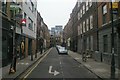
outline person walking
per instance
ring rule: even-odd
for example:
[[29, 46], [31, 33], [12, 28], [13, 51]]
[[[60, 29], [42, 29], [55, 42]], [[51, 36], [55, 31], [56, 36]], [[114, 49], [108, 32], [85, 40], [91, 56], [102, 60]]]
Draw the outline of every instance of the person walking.
[[25, 57], [24, 52], [25, 47], [24, 44], [24, 39], [21, 43], [21, 52], [24, 57]]

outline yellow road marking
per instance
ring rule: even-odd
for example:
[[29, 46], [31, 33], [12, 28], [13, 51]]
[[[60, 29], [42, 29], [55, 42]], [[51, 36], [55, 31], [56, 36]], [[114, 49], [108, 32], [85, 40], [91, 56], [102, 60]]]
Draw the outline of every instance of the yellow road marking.
[[31, 69], [23, 79], [24, 80], [26, 79], [24, 78], [27, 78], [29, 74], [30, 76], [30, 74], [38, 65], [44, 58], [48, 55], [52, 48], [45, 54], [46, 55], [42, 57], [39, 61], [40, 62], [37, 62], [35, 66]]

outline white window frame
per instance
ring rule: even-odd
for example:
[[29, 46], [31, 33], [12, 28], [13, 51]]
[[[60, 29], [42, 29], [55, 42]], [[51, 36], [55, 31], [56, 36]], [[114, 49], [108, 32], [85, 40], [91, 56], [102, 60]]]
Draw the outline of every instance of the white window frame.
[[88, 0], [86, 2], [86, 12], [89, 8], [89, 6], [88, 3], [89, 5]]
[[85, 20], [83, 23], [83, 34], [85, 31]]
[[82, 16], [82, 8], [80, 11], [80, 19]]
[[82, 8], [83, 10], [83, 16], [85, 13], [85, 6], [84, 4]]
[[102, 7], [103, 15], [107, 13], [107, 5], [106, 4]]
[[80, 35], [80, 26], [78, 24], [78, 35]]
[[93, 27], [93, 15], [91, 15], [90, 18], [90, 29], [94, 28]]
[[93, 6], [92, 5], [92, 0], [89, 0], [89, 7]]
[[78, 0], [78, 9], [80, 6], [80, 2]]
[[83, 33], [82, 30], [82, 24], [80, 24], [80, 33], [82, 34]]
[[80, 12], [78, 12], [78, 21], [80, 18]]
[[93, 36], [90, 36], [90, 47], [93, 52]]
[[89, 29], [89, 19], [86, 19], [86, 31], [90, 30]]

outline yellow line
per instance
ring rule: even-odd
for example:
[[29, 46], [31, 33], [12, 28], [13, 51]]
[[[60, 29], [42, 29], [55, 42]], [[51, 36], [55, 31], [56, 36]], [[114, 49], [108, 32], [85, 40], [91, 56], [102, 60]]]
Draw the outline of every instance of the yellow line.
[[46, 56], [44, 56], [40, 59], [38, 63], [36, 63], [35, 67], [32, 68], [23, 79], [24, 80], [26, 79], [24, 78], [27, 78], [29, 74], [30, 76], [30, 74], [38, 65], [48, 54], [51, 50], [52, 48], [44, 55]]

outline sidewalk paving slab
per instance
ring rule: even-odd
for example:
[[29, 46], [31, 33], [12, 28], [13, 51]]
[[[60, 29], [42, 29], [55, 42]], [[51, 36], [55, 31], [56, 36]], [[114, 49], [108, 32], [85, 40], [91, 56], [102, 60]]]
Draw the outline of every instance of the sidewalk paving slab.
[[[82, 55], [80, 55], [80, 54], [69, 50], [68, 53], [70, 56], [74, 58], [74, 59], [82, 64], [88, 69], [95, 74], [101, 78], [110, 78], [110, 71], [111, 65], [103, 63], [104, 62], [98, 62], [91, 58], [88, 58], [86, 62], [83, 62], [82, 59]], [[120, 76], [119, 77], [120, 71], [120, 70], [116, 68], [116, 74], [115, 72], [116, 78], [119, 78]]]

